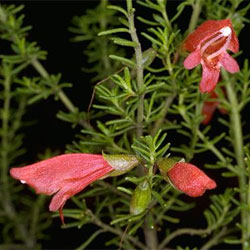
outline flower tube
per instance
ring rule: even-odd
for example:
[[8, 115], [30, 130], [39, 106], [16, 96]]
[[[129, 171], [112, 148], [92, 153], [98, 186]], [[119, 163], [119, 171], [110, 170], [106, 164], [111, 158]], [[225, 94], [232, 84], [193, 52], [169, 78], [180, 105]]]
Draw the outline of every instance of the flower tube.
[[97, 180], [108, 176], [112, 174], [116, 175], [124, 173], [138, 164], [138, 162], [135, 156], [125, 155], [112, 155], [114, 156], [91, 154], [76, 153], [72, 154], [66, 154], [50, 158], [24, 167], [16, 168], [12, 168], [10, 171], [11, 176], [16, 179], [20, 180], [22, 184], [27, 184], [35, 189], [36, 193], [40, 193], [48, 195], [54, 195], [50, 203], [49, 208], [50, 211], [55, 211], [59, 210], [61, 220], [64, 224], [64, 219], [62, 211], [64, 205], [68, 199], [84, 189], [87, 186]]

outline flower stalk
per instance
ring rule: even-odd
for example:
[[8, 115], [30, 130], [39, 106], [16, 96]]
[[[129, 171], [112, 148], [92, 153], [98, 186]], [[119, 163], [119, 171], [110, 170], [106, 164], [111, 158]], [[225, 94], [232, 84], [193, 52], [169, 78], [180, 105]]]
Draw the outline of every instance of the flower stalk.
[[[223, 76], [226, 82], [226, 89], [228, 98], [231, 105], [230, 120], [231, 133], [233, 145], [234, 150], [237, 164], [241, 170], [238, 177], [240, 192], [240, 198], [242, 204], [247, 204], [247, 199], [248, 195], [246, 191], [247, 182], [246, 177], [244, 173], [245, 168], [244, 157], [244, 144], [242, 132], [242, 126], [240, 114], [239, 105], [234, 87], [234, 83], [230, 79], [227, 72], [223, 70]], [[242, 209], [241, 215], [242, 233], [242, 239], [243, 243], [242, 246], [244, 250], [249, 249], [248, 240], [249, 242], [250, 229], [248, 223], [250, 219], [250, 214], [246, 209]]]

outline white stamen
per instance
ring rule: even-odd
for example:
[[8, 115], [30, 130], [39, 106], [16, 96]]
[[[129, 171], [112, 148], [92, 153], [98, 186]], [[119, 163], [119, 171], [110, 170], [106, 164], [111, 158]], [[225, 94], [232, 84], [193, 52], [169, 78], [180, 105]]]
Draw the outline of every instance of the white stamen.
[[232, 32], [231, 28], [227, 26], [223, 27], [220, 31], [220, 33], [224, 34], [223, 35], [224, 37], [225, 35], [225, 37], [230, 35]]
[[224, 45], [218, 50], [207, 57], [207, 60], [210, 60], [219, 55], [227, 49], [230, 43], [231, 39], [231, 32], [226, 39], [226, 41]]
[[23, 184], [26, 184], [26, 181], [22, 180], [19, 181]]
[[219, 34], [204, 44], [202, 48], [201, 49], [201, 53], [205, 52], [205, 51], [210, 45], [218, 40], [223, 37], [230, 37], [231, 39], [231, 35], [232, 31], [230, 27], [227, 26], [223, 27], [223, 28], [219, 30]]
[[210, 45], [218, 40], [224, 36], [223, 34], [219, 34], [213, 38], [204, 44], [204, 45], [201, 49], [201, 53], [203, 53]]

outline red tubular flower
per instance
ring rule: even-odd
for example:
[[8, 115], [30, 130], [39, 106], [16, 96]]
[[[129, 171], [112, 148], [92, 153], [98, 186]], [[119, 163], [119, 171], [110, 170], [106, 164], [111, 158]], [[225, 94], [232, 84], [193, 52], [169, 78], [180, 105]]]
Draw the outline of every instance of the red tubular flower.
[[202, 93], [206, 92], [210, 92], [214, 90], [218, 81], [220, 72], [220, 68], [221, 66], [226, 70], [231, 73], [235, 73], [239, 71], [239, 67], [235, 59], [234, 59], [227, 53], [227, 49], [235, 53], [239, 51], [239, 45], [237, 37], [233, 29], [231, 20], [227, 19], [223, 20], [210, 20], [206, 21], [188, 36], [184, 42], [184, 48], [192, 53], [185, 59], [184, 64], [185, 69], [191, 69], [195, 67], [201, 63], [203, 71], [202, 75], [202, 79], [200, 83], [200, 90]]
[[23, 167], [17, 168], [13, 168], [9, 171], [12, 177], [19, 180], [23, 183], [26, 183], [35, 189], [36, 193], [42, 193], [48, 195], [55, 194], [52, 199], [48, 209], [51, 211], [59, 210], [61, 220], [64, 224], [64, 219], [62, 209], [66, 201], [72, 196], [84, 189], [86, 186], [111, 172], [115, 169], [106, 161], [102, 155], [84, 154], [78, 153], [80, 154], [66, 154], [58, 156], [33, 164]]
[[[204, 116], [204, 121], [203, 119], [202, 124], [206, 125], [210, 123], [211, 120], [216, 109], [219, 106], [219, 102], [217, 101], [205, 101], [203, 105], [202, 112], [202, 113]], [[214, 91], [212, 93], [211, 91], [210, 98], [211, 98], [215, 99], [219, 97], [218, 96]], [[224, 108], [219, 108], [220, 113], [225, 114], [227, 114], [227, 110], [223, 109]]]
[[197, 197], [203, 195], [206, 190], [209, 189], [213, 189], [216, 187], [216, 183], [205, 174], [205, 173], [195, 166], [191, 164], [182, 162], [178, 162], [174, 164], [174, 165], [167, 173], [168, 177], [173, 185], [179, 190], [192, 197]]

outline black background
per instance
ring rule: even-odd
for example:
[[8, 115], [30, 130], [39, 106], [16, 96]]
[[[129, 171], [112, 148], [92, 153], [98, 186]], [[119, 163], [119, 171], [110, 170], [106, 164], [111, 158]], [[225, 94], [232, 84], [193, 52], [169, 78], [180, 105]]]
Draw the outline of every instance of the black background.
[[[87, 45], [87, 42], [79, 43], [72, 43], [68, 40], [74, 36], [67, 30], [71, 23], [73, 16], [79, 16], [84, 14], [86, 9], [95, 7], [100, 1], [91, 1], [1, 1], [4, 3], [24, 4], [26, 8], [22, 11], [26, 14], [25, 22], [26, 26], [32, 24], [33, 28], [29, 33], [29, 41], [37, 41], [41, 48], [48, 51], [48, 55], [47, 60], [42, 63], [49, 73], [62, 73], [62, 80], [74, 83], [73, 88], [65, 90], [67, 94], [76, 106], [82, 110], [86, 110], [90, 99], [92, 85], [88, 82], [93, 75], [82, 73], [81, 68], [87, 65], [87, 58], [82, 52]], [[72, 130], [71, 125], [55, 118], [59, 109], [66, 110], [60, 102], [55, 102], [51, 97], [49, 100], [33, 105], [28, 111], [26, 119], [31, 119], [37, 121], [34, 125], [25, 129], [25, 146], [28, 151], [25, 161], [29, 162], [36, 158], [37, 153], [43, 152], [48, 147], [54, 149], [58, 149], [63, 153], [66, 144], [71, 143], [78, 128]], [[42, 242], [43, 248], [52, 249], [67, 249], [76, 247], [89, 237], [96, 228], [95, 226], [90, 226], [80, 230], [74, 229], [61, 230], [59, 218], [55, 218], [51, 227], [45, 232], [51, 239]], [[245, 53], [239, 57], [239, 63], [242, 67], [243, 62], [243, 58], [249, 58], [249, 33], [250, 29], [248, 25], [240, 35], [240, 47]], [[188, 227], [202, 227], [204, 222], [196, 219], [196, 209], [187, 213], [181, 226]], [[199, 241], [199, 237], [189, 237], [189, 241], [186, 237], [181, 237], [172, 243], [180, 244], [184, 246], [189, 244], [195, 246], [197, 241]], [[109, 235], [104, 235], [97, 238], [99, 239], [89, 246], [91, 248], [104, 248], [104, 243]], [[192, 9], [187, 9], [183, 18], [179, 20], [179, 24], [182, 30], [186, 29], [188, 24], [185, 20], [186, 16], [188, 21]], [[170, 15], [176, 11], [176, 7], [181, 1], [169, 1], [168, 6], [168, 11]], [[138, 14], [148, 17], [152, 14], [142, 7], [136, 5]], [[198, 201], [199, 205], [198, 210], [203, 210], [206, 206], [205, 197], [201, 197]], [[142, 38], [142, 43], [143, 49], [147, 49], [150, 45]], [[138, 30], [143, 28], [140, 23], [136, 23]], [[248, 113], [245, 110], [246, 120], [249, 121]], [[125, 5], [125, 1], [119, 1], [121, 5]], [[4, 51], [0, 47], [0, 53], [4, 55]], [[224, 249], [228, 249], [227, 245]]]

